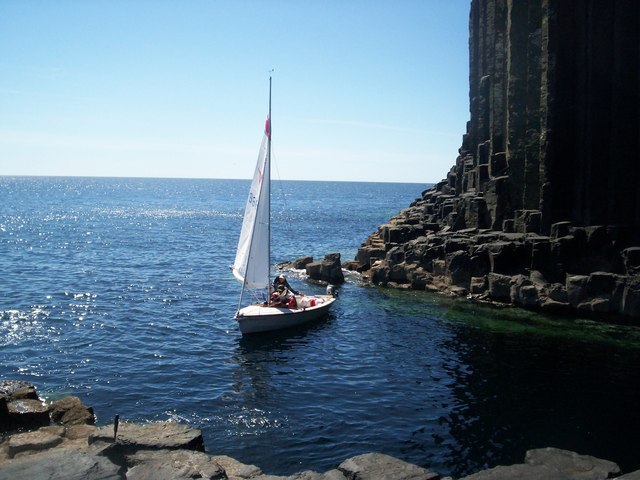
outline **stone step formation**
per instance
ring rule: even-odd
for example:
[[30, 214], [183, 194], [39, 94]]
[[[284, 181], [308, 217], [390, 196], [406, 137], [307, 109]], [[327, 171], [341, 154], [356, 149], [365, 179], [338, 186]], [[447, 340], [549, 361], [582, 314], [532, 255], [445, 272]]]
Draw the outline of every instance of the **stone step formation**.
[[[257, 466], [243, 463], [228, 456], [207, 453], [200, 430], [179, 423], [161, 422], [138, 424], [125, 422], [96, 426], [92, 408], [83, 405], [77, 397], [67, 397], [48, 405], [39, 398], [33, 385], [21, 381], [3, 380], [0, 384], [0, 479], [29, 480], [44, 478], [51, 480], [116, 480], [153, 479], [182, 480], [197, 478], [212, 480], [353, 480], [439, 480], [442, 476], [427, 469], [381, 453], [371, 452], [346, 459], [334, 468], [325, 472], [303, 471], [290, 476], [267, 475]], [[463, 478], [467, 480], [514, 479], [604, 480], [610, 478], [629, 480], [640, 478], [640, 471], [621, 476], [620, 469], [613, 461], [549, 447], [527, 451], [524, 464], [497, 466]], [[45, 425], [42, 416], [35, 424], [29, 411], [8, 413], [8, 406], [25, 399], [25, 395], [49, 413], [50, 419]], [[6, 421], [12, 415], [11, 424]]]
[[638, 165], [640, 133], [640, 3], [623, 0], [568, 2], [561, 0], [518, 2], [507, 0], [472, 0], [470, 9], [469, 76], [470, 117], [456, 161], [445, 178], [374, 233], [362, 245], [354, 261], [344, 266], [364, 272], [374, 284], [393, 287], [436, 290], [546, 311], [595, 316], [609, 315], [640, 319], [640, 169]]

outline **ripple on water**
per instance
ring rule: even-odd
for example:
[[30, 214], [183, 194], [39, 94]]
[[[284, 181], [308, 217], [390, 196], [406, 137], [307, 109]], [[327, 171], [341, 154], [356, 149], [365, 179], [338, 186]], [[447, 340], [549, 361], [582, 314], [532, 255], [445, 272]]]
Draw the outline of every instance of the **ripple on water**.
[[[253, 463], [272, 474], [287, 475], [307, 468], [326, 472], [347, 457], [369, 451], [381, 451], [456, 477], [496, 464], [520, 462], [527, 448], [554, 445], [618, 461], [628, 469], [638, 468], [636, 448], [627, 441], [640, 429], [638, 409], [640, 373], [640, 333], [634, 328], [500, 312], [421, 293], [364, 288], [350, 275], [331, 316], [313, 326], [251, 338], [242, 338], [233, 319], [240, 287], [229, 273], [249, 182], [223, 181], [114, 179], [0, 179], [0, 244], [4, 273], [0, 288], [0, 344], [4, 378], [34, 379], [41, 395], [52, 398], [73, 393], [95, 408], [99, 424], [110, 423], [116, 413], [124, 420], [150, 421], [170, 419], [184, 421], [202, 430], [208, 450]], [[409, 186], [338, 183], [286, 182], [295, 191], [284, 212], [275, 204], [273, 262], [339, 250], [347, 260], [366, 236], [420, 194], [423, 185], [408, 193]], [[310, 293], [323, 291], [294, 274], [290, 280]]]

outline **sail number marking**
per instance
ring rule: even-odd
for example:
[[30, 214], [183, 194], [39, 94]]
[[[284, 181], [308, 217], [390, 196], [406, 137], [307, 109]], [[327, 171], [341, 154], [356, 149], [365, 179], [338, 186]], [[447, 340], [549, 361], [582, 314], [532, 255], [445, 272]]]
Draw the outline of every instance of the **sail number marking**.
[[253, 192], [250, 192], [249, 198], [248, 200], [250, 205], [251, 205], [255, 208], [257, 208], [257, 199], [254, 195]]

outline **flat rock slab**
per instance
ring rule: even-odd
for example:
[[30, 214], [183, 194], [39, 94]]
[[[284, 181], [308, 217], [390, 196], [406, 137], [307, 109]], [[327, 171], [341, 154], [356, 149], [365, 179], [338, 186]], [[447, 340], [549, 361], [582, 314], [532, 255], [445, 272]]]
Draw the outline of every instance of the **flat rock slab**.
[[[251, 477], [250, 480], [349, 480], [338, 470], [332, 470], [323, 474], [312, 471], [303, 471], [290, 476], [283, 476], [261, 475], [255, 477]], [[229, 477], [229, 480], [240, 480], [233, 477]]]
[[482, 471], [460, 479], [461, 480], [570, 480], [572, 478], [553, 468], [543, 465], [516, 464], [509, 466], [498, 466], [488, 470]]
[[127, 464], [129, 468], [126, 474], [127, 480], [176, 480], [200, 478], [210, 480], [218, 480], [227, 479], [224, 469], [214, 461], [212, 457], [202, 452], [187, 450], [158, 450], [156, 451], [141, 451], [127, 457]]
[[338, 468], [347, 478], [362, 480], [425, 480], [438, 479], [439, 475], [417, 466], [387, 455], [376, 453], [368, 453], [351, 458], [341, 463]]
[[23, 399], [12, 400], [6, 403], [6, 418], [1, 421], [4, 426], [0, 430], [5, 431], [13, 429], [29, 429], [47, 425], [50, 423], [49, 408], [39, 400], [28, 398], [21, 398]]
[[70, 450], [63, 448], [58, 448], [8, 461], [0, 464], [0, 479], [23, 480], [45, 479], [50, 480], [122, 480], [121, 468], [111, 462], [105, 457], [97, 457], [75, 450]]
[[500, 466], [465, 477], [459, 480], [514, 480], [518, 479], [525, 480], [604, 480], [611, 478], [620, 473], [619, 467], [613, 462], [586, 455], [581, 455], [573, 452], [550, 447], [526, 451], [525, 464], [519, 464], [508, 466]]
[[[160, 449], [175, 450], [179, 449], [204, 451], [204, 442], [201, 431], [184, 425], [170, 422], [143, 424], [121, 423], [118, 430], [115, 445], [125, 447], [129, 450], [148, 449]], [[89, 436], [89, 444], [97, 442], [113, 442], [113, 425], [99, 428]]]
[[629, 473], [619, 477], [616, 477], [616, 480], [640, 480], [640, 470], [637, 470], [637, 471]]
[[243, 479], [257, 477], [263, 473], [261, 469], [257, 466], [244, 464], [228, 456], [221, 455], [221, 456], [213, 456], [214, 461], [222, 467], [225, 471], [230, 480]]
[[15, 415], [32, 414], [37, 415], [41, 414], [46, 415], [47, 421], [49, 420], [49, 408], [40, 401], [33, 399], [17, 399], [19, 400], [14, 400], [7, 403], [7, 407], [9, 414]]
[[65, 432], [52, 429], [46, 430], [42, 429], [36, 431], [17, 434], [12, 435], [8, 442], [8, 452], [10, 459], [23, 452], [30, 452], [46, 450], [62, 443], [63, 439], [61, 433]]
[[5, 399], [5, 400], [20, 399], [32, 399], [37, 400], [38, 398], [35, 387], [31, 384], [25, 381], [9, 380], [2, 380], [0, 383], [0, 400]]
[[547, 448], [530, 450], [526, 452], [525, 463], [532, 465], [546, 465], [564, 473], [570, 478], [574, 480], [605, 480], [619, 474], [620, 470], [619, 466], [613, 462], [586, 455], [581, 455], [574, 452], [549, 447]]

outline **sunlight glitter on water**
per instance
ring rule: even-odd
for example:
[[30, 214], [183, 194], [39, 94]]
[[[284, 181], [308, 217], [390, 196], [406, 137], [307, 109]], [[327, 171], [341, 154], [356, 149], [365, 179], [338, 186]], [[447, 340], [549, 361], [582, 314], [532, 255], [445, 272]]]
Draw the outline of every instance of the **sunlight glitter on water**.
[[[284, 476], [299, 471], [301, 457], [306, 467], [324, 472], [349, 456], [375, 449], [456, 477], [491, 463], [521, 461], [526, 448], [554, 445], [630, 464], [637, 455], [633, 447], [609, 434], [615, 424], [618, 436], [640, 430], [639, 399], [640, 341], [639, 330], [492, 310], [420, 292], [400, 292], [361, 286], [357, 276], [348, 275], [333, 314], [308, 328], [243, 339], [233, 319], [240, 287], [227, 269], [233, 260], [249, 182], [121, 179], [0, 179], [0, 187], [11, 185], [0, 206], [0, 246], [5, 274], [0, 285], [0, 341], [3, 364], [0, 378], [34, 379], [41, 395], [51, 398], [73, 393], [95, 409], [99, 424], [111, 422], [115, 413], [130, 421], [182, 420], [202, 430], [207, 447]], [[293, 182], [286, 215], [275, 208], [274, 263], [308, 255], [321, 256], [336, 250], [349, 260], [365, 237], [416, 197], [424, 186]], [[324, 288], [306, 282], [303, 275], [291, 274], [290, 281], [311, 293]]]

